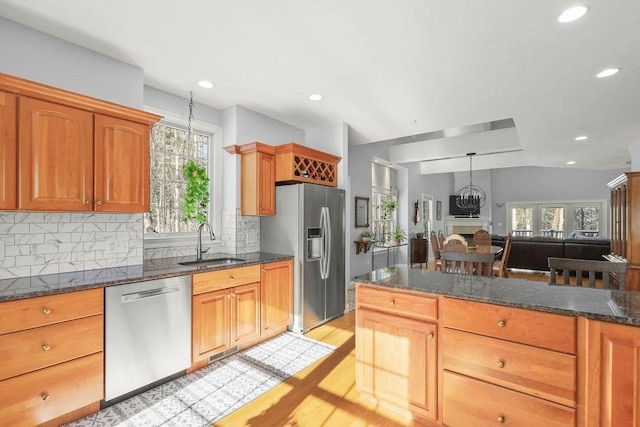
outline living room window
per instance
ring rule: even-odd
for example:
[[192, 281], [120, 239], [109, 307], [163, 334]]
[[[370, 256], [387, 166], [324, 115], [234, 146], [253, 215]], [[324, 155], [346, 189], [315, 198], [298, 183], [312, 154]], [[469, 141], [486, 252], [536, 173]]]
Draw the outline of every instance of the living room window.
[[606, 235], [606, 218], [605, 201], [598, 200], [594, 201], [565, 202], [561, 203], [554, 202], [512, 203], [507, 203], [507, 229], [512, 232], [514, 236], [542, 236], [562, 238], [571, 237], [597, 237]]

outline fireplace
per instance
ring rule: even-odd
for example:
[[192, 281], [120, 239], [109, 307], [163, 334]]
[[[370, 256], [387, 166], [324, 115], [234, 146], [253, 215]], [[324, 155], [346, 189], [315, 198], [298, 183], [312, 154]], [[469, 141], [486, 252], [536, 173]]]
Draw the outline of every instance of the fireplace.
[[482, 229], [490, 232], [490, 218], [459, 218], [451, 217], [449, 218], [445, 218], [445, 236], [453, 234], [459, 234], [465, 237], [473, 236], [476, 231]]

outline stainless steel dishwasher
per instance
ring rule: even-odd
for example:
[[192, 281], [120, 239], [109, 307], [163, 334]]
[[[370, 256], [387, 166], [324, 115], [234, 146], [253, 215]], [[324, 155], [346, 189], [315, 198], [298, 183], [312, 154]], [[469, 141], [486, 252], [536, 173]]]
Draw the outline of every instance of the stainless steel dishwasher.
[[105, 401], [109, 401], [185, 370], [191, 365], [191, 281], [189, 275], [108, 287], [105, 290]]

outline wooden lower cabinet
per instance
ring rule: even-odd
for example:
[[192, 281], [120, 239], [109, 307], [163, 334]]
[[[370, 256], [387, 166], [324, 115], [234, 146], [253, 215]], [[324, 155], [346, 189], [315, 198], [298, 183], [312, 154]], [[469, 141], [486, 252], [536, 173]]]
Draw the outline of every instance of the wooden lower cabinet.
[[263, 265], [261, 275], [261, 323], [263, 332], [268, 333], [278, 333], [285, 330], [292, 323], [293, 301], [293, 260], [286, 260]]
[[260, 282], [195, 295], [192, 301], [193, 328], [192, 333], [192, 361], [199, 361], [227, 350], [246, 341], [254, 340], [260, 336]]
[[580, 352], [586, 356], [579, 361], [579, 403], [578, 426], [597, 427], [640, 426], [640, 327], [590, 320], [581, 318], [579, 322]]
[[471, 427], [492, 426], [503, 424], [507, 426], [554, 427], [575, 426], [575, 409], [517, 392], [485, 382], [447, 371], [443, 372], [443, 421], [446, 426], [457, 427]]
[[95, 412], [104, 396], [103, 335], [104, 328], [103, 315], [103, 289], [94, 289], [0, 303], [0, 405], [0, 426], [59, 425]]
[[[396, 293], [380, 290], [379, 307], [383, 310], [390, 306], [389, 313], [365, 308], [367, 302], [375, 306], [373, 302], [378, 291], [368, 287], [359, 287], [357, 293], [363, 296], [364, 305], [356, 306], [356, 385], [363, 396], [419, 422], [435, 422], [438, 418], [438, 324], [435, 319], [430, 321], [397, 315], [396, 312], [405, 313], [409, 307], [422, 307], [422, 301], [438, 300], [402, 293]], [[397, 299], [400, 306], [400, 311], [394, 311]], [[416, 310], [416, 314], [423, 315], [421, 311]]]
[[103, 352], [95, 354], [16, 377], [0, 382], [0, 425], [7, 426], [35, 426], [100, 400], [103, 398]]

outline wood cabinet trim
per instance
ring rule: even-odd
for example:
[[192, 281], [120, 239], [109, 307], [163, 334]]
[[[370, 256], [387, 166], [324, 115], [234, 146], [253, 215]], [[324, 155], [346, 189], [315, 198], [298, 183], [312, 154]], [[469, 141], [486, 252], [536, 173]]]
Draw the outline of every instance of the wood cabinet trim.
[[73, 92], [2, 73], [0, 73], [0, 90], [12, 93], [76, 108], [88, 111], [126, 119], [141, 123], [152, 124], [163, 118], [161, 116], [129, 107], [124, 106]]

